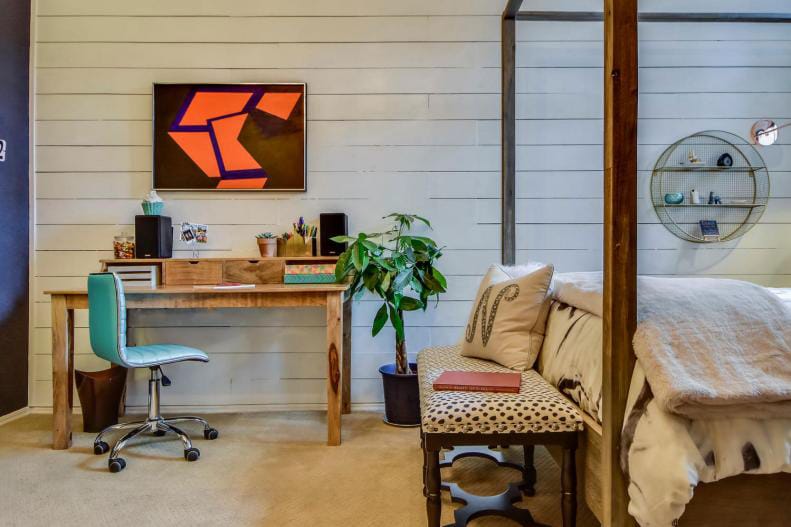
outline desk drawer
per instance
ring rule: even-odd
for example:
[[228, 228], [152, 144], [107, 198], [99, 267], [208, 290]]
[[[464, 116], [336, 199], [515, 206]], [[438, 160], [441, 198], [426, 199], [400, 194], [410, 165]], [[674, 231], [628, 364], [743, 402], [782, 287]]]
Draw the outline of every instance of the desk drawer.
[[283, 283], [284, 265], [284, 260], [278, 259], [241, 259], [237, 260], [225, 260], [223, 267], [223, 281], [228, 282], [236, 282], [248, 284], [276, 284]]
[[218, 284], [222, 282], [223, 268], [223, 261], [189, 260], [171, 260], [163, 262], [163, 283], [166, 285], [179, 285]]

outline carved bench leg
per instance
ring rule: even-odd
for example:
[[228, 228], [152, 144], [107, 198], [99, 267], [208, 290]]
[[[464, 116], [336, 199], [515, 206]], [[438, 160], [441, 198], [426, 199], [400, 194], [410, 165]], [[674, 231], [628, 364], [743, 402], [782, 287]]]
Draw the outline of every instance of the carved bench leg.
[[427, 523], [428, 527], [440, 527], [441, 507], [441, 492], [440, 488], [441, 482], [439, 460], [439, 451], [427, 450], [424, 445], [424, 474], [425, 478], [424, 493], [426, 497], [426, 501]]
[[524, 463], [522, 468], [523, 480], [522, 489], [526, 495], [531, 497], [535, 495], [535, 484], [537, 480], [537, 474], [534, 463], [534, 453], [535, 447], [532, 445], [524, 445]]
[[562, 489], [562, 509], [563, 527], [576, 527], [577, 503], [577, 486], [576, 463], [576, 448], [564, 448], [563, 453], [561, 481]]

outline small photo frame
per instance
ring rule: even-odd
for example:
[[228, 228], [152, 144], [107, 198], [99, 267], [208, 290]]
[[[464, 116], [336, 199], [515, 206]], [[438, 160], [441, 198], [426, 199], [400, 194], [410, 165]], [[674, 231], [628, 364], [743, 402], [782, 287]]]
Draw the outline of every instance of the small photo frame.
[[200, 244], [204, 244], [208, 243], [208, 226], [204, 224], [195, 224], [193, 225], [195, 232], [195, 238], [196, 242]]

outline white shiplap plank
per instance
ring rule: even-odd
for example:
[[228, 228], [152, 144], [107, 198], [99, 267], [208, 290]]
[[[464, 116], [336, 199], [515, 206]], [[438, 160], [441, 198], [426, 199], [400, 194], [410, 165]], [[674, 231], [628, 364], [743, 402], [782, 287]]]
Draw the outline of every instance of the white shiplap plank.
[[[308, 82], [308, 193], [243, 194], [164, 193], [167, 213], [177, 220], [209, 222], [211, 238], [204, 255], [255, 255], [254, 233], [283, 230], [300, 214], [312, 219], [328, 209], [348, 212], [352, 231], [380, 229], [383, 214], [406, 207], [432, 217], [435, 237], [447, 247], [441, 263], [451, 289], [436, 309], [407, 318], [410, 350], [459, 339], [481, 274], [499, 257], [499, 18], [502, 5], [482, 0], [351, 0], [200, 1], [40, 0], [36, 52], [36, 239], [32, 349], [32, 405], [50, 405], [49, 302], [42, 290], [84, 286], [86, 276], [110, 253], [112, 236], [133, 229], [132, 218], [151, 182], [151, 83], [156, 82], [268, 82], [301, 81]], [[791, 143], [784, 137], [778, 146], [761, 150], [773, 177], [773, 198], [761, 223], [739, 241], [704, 247], [683, 243], [660, 226], [646, 197], [651, 167], [663, 149], [682, 136], [704, 129], [726, 129], [745, 137], [755, 117], [790, 118], [791, 40], [778, 26], [677, 24], [642, 24], [640, 48], [641, 73], [639, 266], [642, 273], [730, 276], [776, 285], [791, 284], [783, 265], [791, 255], [791, 238], [786, 235], [791, 215]], [[601, 269], [601, 24], [520, 23], [518, 55], [518, 260], [553, 261], [558, 271]], [[167, 393], [169, 405], [315, 405], [324, 402], [322, 356], [324, 314], [318, 309], [281, 310], [133, 312], [131, 335], [139, 341], [176, 340], [207, 347], [213, 362], [207, 366], [173, 368], [179, 386]], [[353, 338], [355, 350], [353, 401], [380, 403], [382, 394], [375, 366], [390, 359], [392, 330], [373, 340], [369, 323], [379, 303], [367, 297], [355, 307]], [[781, 11], [788, 6], [779, 0], [752, 3], [706, 0], [696, 10]], [[78, 367], [103, 367], [88, 349], [86, 313], [77, 312]], [[531, 8], [600, 10], [597, 0], [536, 0]], [[641, 10], [690, 10], [681, 0], [643, 0]], [[130, 403], [145, 404], [145, 378], [136, 375], [130, 386]], [[179, 243], [176, 255], [189, 254]]]

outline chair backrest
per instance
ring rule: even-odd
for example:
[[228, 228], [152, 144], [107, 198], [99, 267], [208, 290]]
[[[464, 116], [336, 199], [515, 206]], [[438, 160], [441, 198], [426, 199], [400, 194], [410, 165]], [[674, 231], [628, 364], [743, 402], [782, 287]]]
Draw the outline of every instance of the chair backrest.
[[89, 323], [90, 329], [90, 340], [93, 351], [98, 356], [115, 364], [127, 366], [125, 354], [126, 338], [126, 312], [123, 286], [120, 279], [114, 273], [95, 273], [88, 276]]

